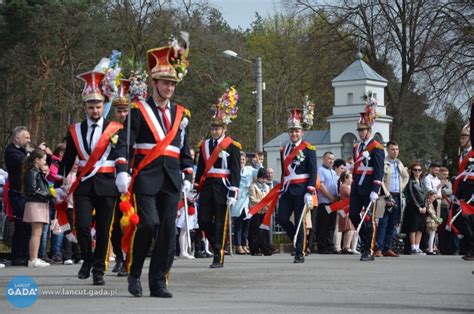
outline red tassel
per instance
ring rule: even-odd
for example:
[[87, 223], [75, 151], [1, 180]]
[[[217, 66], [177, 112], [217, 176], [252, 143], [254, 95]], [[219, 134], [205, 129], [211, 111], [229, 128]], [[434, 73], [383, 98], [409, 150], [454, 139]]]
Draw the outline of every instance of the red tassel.
[[139, 216], [135, 213], [130, 216], [130, 220], [131, 226], [132, 224], [134, 226], [138, 224], [140, 220]]
[[119, 208], [122, 213], [126, 213], [130, 211], [132, 207], [132, 205], [129, 200], [128, 200], [121, 201], [119, 205]]
[[195, 207], [190, 205], [189, 207], [188, 205], [188, 215], [194, 215], [195, 213]]

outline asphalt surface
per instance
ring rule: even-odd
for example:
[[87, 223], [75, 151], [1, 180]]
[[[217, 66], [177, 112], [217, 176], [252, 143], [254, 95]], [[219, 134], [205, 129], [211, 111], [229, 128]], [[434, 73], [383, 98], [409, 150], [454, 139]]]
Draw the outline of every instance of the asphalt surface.
[[[277, 254], [270, 257], [236, 256], [226, 258], [224, 269], [208, 269], [211, 259], [176, 260], [173, 266], [169, 289], [175, 296], [169, 300], [149, 297], [147, 277], [148, 269], [148, 259], [142, 277], [144, 296], [140, 298], [132, 297], [127, 291], [126, 277], [120, 278], [109, 272], [105, 278], [107, 284], [102, 287], [92, 286], [92, 279], [80, 280], [76, 278], [79, 265], [56, 265], [44, 268], [8, 267], [0, 270], [0, 313], [139, 313], [143, 312], [164, 313], [379, 313], [443, 313], [474, 313], [474, 262], [463, 261], [459, 256], [402, 256], [398, 258], [379, 258], [374, 262], [360, 262], [358, 256], [336, 255], [309, 255], [304, 264], [293, 264], [290, 256], [286, 254]], [[5, 297], [5, 289], [10, 279], [18, 275], [32, 276], [41, 291], [38, 299], [31, 307], [24, 309], [15, 308]], [[74, 293], [97, 294], [93, 296], [70, 295]], [[59, 295], [44, 295], [50, 293]]]

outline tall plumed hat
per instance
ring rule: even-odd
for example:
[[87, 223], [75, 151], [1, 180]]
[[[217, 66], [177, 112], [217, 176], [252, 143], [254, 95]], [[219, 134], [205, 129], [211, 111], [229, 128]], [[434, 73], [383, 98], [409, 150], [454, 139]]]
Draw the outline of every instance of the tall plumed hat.
[[378, 116], [377, 109], [377, 101], [373, 96], [372, 92], [369, 91], [368, 94], [363, 96], [362, 98], [364, 101], [365, 107], [364, 112], [361, 112], [359, 121], [357, 124], [357, 129], [368, 129], [372, 127], [376, 120]]
[[233, 120], [237, 118], [238, 107], [237, 105], [240, 98], [238, 93], [234, 86], [230, 87], [226, 86], [226, 89], [222, 96], [219, 98], [216, 104], [212, 105], [211, 109], [214, 110], [214, 114], [211, 120], [211, 125], [215, 125], [222, 126], [230, 124]]
[[112, 105], [115, 106], [128, 106], [129, 98], [129, 94], [130, 80], [126, 79], [120, 79], [120, 84], [119, 84], [117, 92], [114, 96], [112, 101]]
[[93, 100], [104, 101], [106, 96], [103, 95], [101, 87], [103, 78], [105, 77], [105, 74], [101, 72], [90, 71], [78, 75], [77, 78], [83, 80], [85, 84], [82, 93], [82, 98], [83, 102], [91, 101]]
[[162, 79], [177, 82], [181, 81], [187, 73], [187, 68], [190, 62], [187, 60], [189, 53], [189, 34], [185, 32], [180, 32], [184, 43], [179, 44], [177, 39], [173, 37], [170, 40], [167, 46], [151, 49], [147, 51], [148, 69], [152, 79]]
[[106, 97], [111, 100], [117, 92], [117, 84], [122, 74], [119, 64], [119, 60], [121, 56], [121, 52], [113, 50], [110, 58], [102, 58], [92, 71], [80, 74], [77, 77], [85, 82], [84, 89], [82, 93], [82, 99], [84, 102], [92, 100], [97, 100], [104, 101]]
[[310, 100], [308, 96], [304, 96], [303, 109], [296, 108], [288, 109], [288, 129], [297, 128], [305, 129], [309, 129], [313, 125], [314, 117], [314, 112], [315, 104]]

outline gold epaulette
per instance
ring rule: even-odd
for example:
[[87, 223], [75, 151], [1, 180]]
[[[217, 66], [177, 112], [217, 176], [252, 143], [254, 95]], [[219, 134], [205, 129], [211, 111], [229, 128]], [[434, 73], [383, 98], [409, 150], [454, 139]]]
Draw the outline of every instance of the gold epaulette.
[[135, 101], [131, 103], [131, 109], [137, 109], [140, 107], [138, 105]]
[[312, 150], [316, 151], [316, 147], [317, 149], [316, 145], [309, 145], [307, 148], [311, 150]]
[[238, 148], [240, 150], [242, 150], [242, 146], [239, 142], [235, 141], [232, 141], [232, 144]]
[[384, 150], [384, 146], [382, 144], [378, 143], [379, 144], [375, 147], [378, 149]]

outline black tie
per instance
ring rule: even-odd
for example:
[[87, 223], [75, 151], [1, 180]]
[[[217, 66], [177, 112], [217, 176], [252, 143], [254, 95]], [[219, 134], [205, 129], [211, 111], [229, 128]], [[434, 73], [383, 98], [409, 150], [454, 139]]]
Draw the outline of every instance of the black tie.
[[217, 139], [213, 139], [211, 142], [211, 154], [212, 152], [216, 147], [217, 145]]
[[290, 155], [293, 151], [295, 147], [295, 145], [296, 144], [292, 143], [289, 148], [288, 154], [286, 155]]
[[359, 149], [359, 154], [362, 153], [363, 149], [364, 151], [364, 145], [365, 147], [364, 143], [361, 143]]
[[92, 129], [92, 131], [90, 135], [89, 142], [89, 151], [92, 152], [92, 142], [95, 130], [98, 125], [94, 123], [94, 124], [91, 125]]

